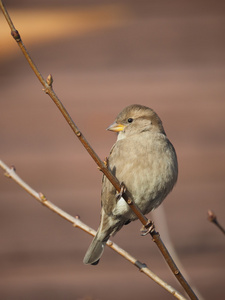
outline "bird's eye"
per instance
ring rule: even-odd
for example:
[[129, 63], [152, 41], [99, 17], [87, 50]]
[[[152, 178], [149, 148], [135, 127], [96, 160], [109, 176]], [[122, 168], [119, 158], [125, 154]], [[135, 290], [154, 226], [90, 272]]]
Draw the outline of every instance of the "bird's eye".
[[133, 122], [133, 118], [129, 118], [128, 121], [128, 123], [132, 123]]

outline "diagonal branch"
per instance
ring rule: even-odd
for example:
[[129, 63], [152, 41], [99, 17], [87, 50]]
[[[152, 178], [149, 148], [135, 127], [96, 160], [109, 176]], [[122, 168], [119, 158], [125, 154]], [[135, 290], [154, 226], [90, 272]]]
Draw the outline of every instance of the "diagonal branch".
[[223, 234], [225, 234], [225, 230], [222, 225], [221, 225], [217, 219], [217, 217], [215, 213], [210, 210], [208, 210], [208, 220], [216, 225], [218, 229], [220, 229]]
[[[99, 168], [110, 181], [117, 191], [119, 192], [121, 191], [121, 187], [120, 183], [117, 178], [112, 175], [112, 174], [98, 156], [88, 142], [76, 125], [63, 105], [55, 93], [52, 87], [53, 80], [51, 75], [49, 75], [46, 82], [38, 70], [31, 58], [23, 43], [19, 33], [14, 26], [12, 21], [6, 9], [3, 4], [2, 0], [0, 0], [0, 7], [8, 23], [11, 30], [11, 33], [27, 60], [30, 66], [41, 83], [43, 85], [45, 93], [49, 95], [56, 105], [66, 120], [69, 125], [80, 141], [96, 163]], [[162, 254], [173, 273], [191, 299], [197, 299], [195, 294], [183, 276], [170, 255], [167, 249], [163, 243], [158, 232], [156, 232], [154, 226], [150, 232], [149, 232]], [[126, 192], [123, 192], [123, 197], [126, 202], [137, 216], [146, 229], [153, 223], [147, 219], [141, 212], [135, 204], [128, 196]]]
[[[14, 167], [9, 168], [4, 162], [0, 160], [0, 166], [5, 172], [5, 176], [12, 179], [22, 188], [39, 202], [52, 211], [69, 222], [75, 227], [80, 229], [93, 236], [96, 234], [96, 231], [88, 226], [80, 220], [78, 216], [73, 217], [55, 205], [51, 202], [41, 193], [37, 192], [32, 188], [23, 180], [17, 174]], [[176, 298], [182, 300], [186, 299], [176, 290], [161, 279], [148, 268], [146, 264], [142, 263], [128, 253], [116, 244], [109, 240], [106, 245], [108, 246], [127, 260], [134, 265], [143, 273], [154, 281], [163, 288], [170, 293]]]

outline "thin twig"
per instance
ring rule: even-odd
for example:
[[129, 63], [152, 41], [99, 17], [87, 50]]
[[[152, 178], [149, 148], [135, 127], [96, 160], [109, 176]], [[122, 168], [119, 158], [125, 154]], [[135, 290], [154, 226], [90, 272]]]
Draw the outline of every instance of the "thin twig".
[[218, 223], [217, 216], [210, 210], [208, 210], [208, 220], [216, 225], [223, 233], [224, 234], [225, 234], [225, 230], [219, 222]]
[[[70, 215], [55, 205], [51, 202], [41, 193], [39, 193], [29, 186], [16, 172], [14, 167], [9, 168], [4, 162], [0, 160], [0, 166], [5, 172], [5, 176], [12, 179], [22, 188], [39, 202], [52, 211], [69, 222], [75, 227], [80, 229], [95, 237], [96, 231], [88, 226], [80, 220], [79, 216], [74, 217]], [[108, 246], [120, 255], [137, 267], [140, 271], [146, 275], [171, 294], [176, 298], [182, 300], [186, 299], [176, 290], [161, 279], [148, 268], [146, 264], [142, 263], [128, 253], [116, 244], [110, 240], [107, 242], [107, 246]]]
[[[27, 60], [35, 74], [38, 78], [41, 83], [44, 87], [44, 91], [49, 95], [56, 105], [66, 120], [69, 125], [80, 141], [96, 163], [99, 168], [110, 181], [117, 191], [119, 192], [121, 191], [121, 187], [120, 183], [116, 177], [112, 175], [112, 174], [98, 156], [88, 142], [76, 125], [73, 121], [69, 114], [59, 99], [52, 88], [53, 79], [50, 74], [46, 82], [43, 77], [33, 62], [24, 45], [21, 38], [19, 32], [15, 28], [9, 15], [1, 0], [0, 1], [0, 6], [7, 21], [11, 30], [11, 33], [13, 37], [22, 51]], [[158, 232], [154, 228], [149, 232], [162, 254], [173, 273], [191, 299], [196, 300], [197, 298], [195, 294], [179, 270], [169, 253], [162, 241]], [[147, 218], [143, 215], [139, 209], [135, 204], [128, 196], [128, 194], [124, 191], [123, 196], [124, 199], [133, 211], [144, 226], [148, 229], [150, 223]]]

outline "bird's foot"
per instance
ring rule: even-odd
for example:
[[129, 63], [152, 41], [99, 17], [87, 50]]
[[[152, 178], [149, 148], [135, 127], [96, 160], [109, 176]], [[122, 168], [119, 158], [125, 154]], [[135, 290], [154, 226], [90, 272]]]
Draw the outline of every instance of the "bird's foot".
[[141, 235], [144, 236], [145, 236], [152, 231], [156, 230], [155, 229], [155, 227], [153, 221], [149, 220], [148, 220], [146, 224], [147, 225], [143, 225], [140, 231], [141, 231]]
[[118, 201], [123, 195], [126, 191], [126, 188], [123, 182], [121, 182], [120, 188], [120, 192], [117, 192], [116, 197]]

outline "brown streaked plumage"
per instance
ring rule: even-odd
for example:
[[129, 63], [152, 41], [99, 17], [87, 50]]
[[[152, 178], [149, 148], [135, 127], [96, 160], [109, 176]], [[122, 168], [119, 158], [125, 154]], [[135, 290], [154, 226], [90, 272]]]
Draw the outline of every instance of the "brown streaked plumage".
[[[133, 199], [143, 214], [147, 214], [152, 210], [158, 207], [168, 194], [173, 188], [177, 180], [178, 172], [178, 167], [175, 149], [168, 139], [166, 135], [161, 121], [157, 114], [150, 108], [140, 105], [130, 105], [123, 110], [117, 117], [115, 122], [106, 129], [118, 132], [117, 140], [112, 148], [108, 160], [108, 167], [115, 176], [126, 186], [128, 195]], [[87, 251], [83, 261], [86, 264], [97, 264], [103, 252], [106, 243], [110, 236], [114, 234], [121, 229], [123, 225], [127, 224], [137, 218], [126, 203], [123, 198], [118, 199], [116, 190], [105, 176], [103, 176], [101, 201], [102, 205], [100, 226], [99, 227], [97, 233]]]

